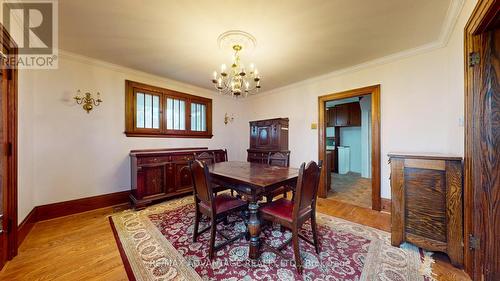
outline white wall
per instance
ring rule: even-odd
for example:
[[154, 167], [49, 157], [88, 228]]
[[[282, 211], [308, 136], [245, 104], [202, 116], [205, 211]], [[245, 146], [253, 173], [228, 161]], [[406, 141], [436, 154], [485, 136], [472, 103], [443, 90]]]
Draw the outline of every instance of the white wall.
[[[221, 96], [216, 93], [203, 89], [124, 68], [66, 53], [61, 56], [58, 70], [47, 70], [27, 71], [20, 75], [19, 87], [20, 97], [20, 151], [19, 218], [20, 222], [34, 206], [126, 190], [130, 190], [130, 167], [128, 153], [133, 149], [187, 147], [227, 148], [230, 160], [245, 160], [248, 146], [248, 118], [245, 114], [245, 104], [239, 100]], [[151, 138], [133, 138], [124, 136], [125, 79], [137, 81], [188, 93], [213, 98], [213, 139]], [[76, 105], [72, 99], [78, 89], [94, 92], [99, 91], [104, 102], [88, 115], [80, 106]], [[234, 122], [224, 125], [223, 118], [226, 112], [235, 116]]]
[[34, 81], [27, 79], [27, 72], [24, 70], [18, 70], [18, 77], [18, 150], [18, 223], [20, 224], [24, 218], [28, 215], [35, 205], [34, 200], [34, 129], [33, 125], [34, 121], [33, 115], [34, 107]]
[[390, 198], [389, 169], [386, 155], [392, 151], [425, 152], [439, 152], [463, 155], [463, 127], [459, 126], [459, 118], [463, 117], [463, 29], [476, 1], [466, 1], [446, 46], [381, 64], [377, 64], [348, 72], [340, 72], [304, 81], [252, 97], [249, 101], [249, 107], [259, 109], [250, 114], [251, 119], [278, 117], [290, 117], [290, 134], [291, 166], [298, 166], [302, 162], [318, 158], [318, 131], [310, 129], [310, 124], [318, 122], [318, 96], [381, 83], [381, 194], [383, 198]]

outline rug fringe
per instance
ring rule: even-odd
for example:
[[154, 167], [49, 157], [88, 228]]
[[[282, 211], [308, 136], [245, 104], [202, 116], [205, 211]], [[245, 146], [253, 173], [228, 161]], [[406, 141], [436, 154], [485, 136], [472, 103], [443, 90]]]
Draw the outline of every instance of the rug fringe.
[[433, 281], [437, 281], [436, 277], [437, 277], [433, 271], [432, 270], [432, 266], [435, 262], [435, 261], [433, 257], [432, 258], [433, 252], [428, 251], [424, 251], [424, 255], [423, 260], [419, 269], [419, 273]]

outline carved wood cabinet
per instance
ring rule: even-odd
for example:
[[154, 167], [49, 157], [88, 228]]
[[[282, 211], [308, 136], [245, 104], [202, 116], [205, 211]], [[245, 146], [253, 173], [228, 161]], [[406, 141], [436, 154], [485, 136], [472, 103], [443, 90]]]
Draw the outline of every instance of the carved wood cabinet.
[[289, 118], [274, 118], [276, 119], [259, 120], [250, 122], [250, 148], [246, 151], [248, 152], [247, 161], [259, 163], [267, 163], [267, 159], [269, 152], [289, 152], [288, 147], [288, 128]]
[[440, 251], [448, 254], [453, 265], [458, 266], [463, 265], [463, 222], [462, 187], [462, 157], [455, 157], [436, 155], [389, 154], [391, 168], [392, 214], [391, 241], [393, 246], [398, 246], [405, 241], [430, 251]]
[[130, 152], [131, 169], [131, 192], [130, 197], [133, 207], [137, 209], [143, 208], [154, 201], [192, 192], [192, 183], [191, 174], [189, 168], [189, 163], [194, 157], [194, 153], [209, 152], [215, 152], [216, 162], [226, 161], [225, 150], [209, 150], [206, 148], [178, 148], [176, 149], [138, 150], [134, 150]]

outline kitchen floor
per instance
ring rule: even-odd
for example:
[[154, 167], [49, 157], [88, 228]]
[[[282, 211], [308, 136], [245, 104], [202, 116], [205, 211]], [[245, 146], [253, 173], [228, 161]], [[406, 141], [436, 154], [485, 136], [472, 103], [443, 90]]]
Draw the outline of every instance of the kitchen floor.
[[347, 203], [366, 208], [371, 208], [371, 193], [372, 189], [371, 184], [371, 178], [364, 178], [358, 173], [350, 172], [346, 174], [340, 174], [332, 173], [332, 186], [328, 192], [328, 199], [331, 199]]

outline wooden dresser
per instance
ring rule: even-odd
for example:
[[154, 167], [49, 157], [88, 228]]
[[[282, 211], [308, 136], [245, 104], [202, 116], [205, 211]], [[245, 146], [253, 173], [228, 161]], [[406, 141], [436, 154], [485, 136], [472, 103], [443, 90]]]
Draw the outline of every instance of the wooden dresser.
[[288, 128], [289, 118], [276, 118], [274, 119], [270, 119], [254, 121], [250, 121], [250, 148], [246, 151], [248, 152], [247, 161], [259, 163], [267, 163], [267, 159], [269, 152], [289, 152], [288, 147]]
[[397, 246], [406, 241], [427, 250], [447, 253], [453, 265], [458, 266], [463, 265], [463, 242], [462, 161], [461, 157], [438, 155], [419, 155], [399, 153], [389, 153], [391, 169], [392, 211], [391, 216], [392, 223], [391, 232], [391, 241], [393, 246]]
[[214, 152], [216, 157], [217, 162], [225, 161], [225, 150], [209, 150], [206, 148], [174, 148], [176, 149], [134, 150], [130, 151], [131, 170], [131, 192], [130, 197], [133, 207], [137, 209], [143, 208], [154, 201], [192, 192], [192, 180], [188, 162], [194, 159], [194, 153], [209, 152]]

